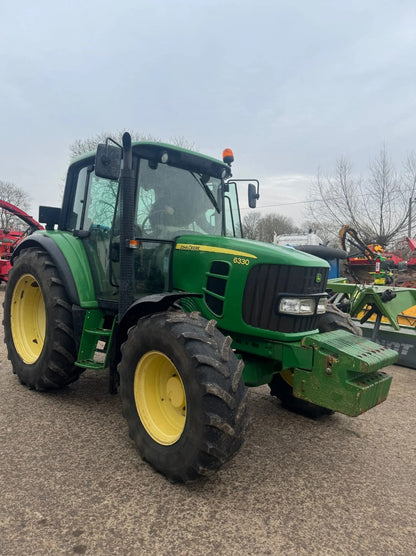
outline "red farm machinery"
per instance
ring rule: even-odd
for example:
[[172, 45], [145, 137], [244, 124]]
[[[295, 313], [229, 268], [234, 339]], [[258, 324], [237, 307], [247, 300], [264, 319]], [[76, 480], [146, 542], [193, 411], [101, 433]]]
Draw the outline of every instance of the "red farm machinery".
[[6, 228], [0, 228], [0, 284], [8, 281], [8, 274], [11, 267], [11, 257], [14, 249], [19, 242], [30, 233], [36, 229], [43, 230], [43, 226], [40, 224], [24, 211], [12, 204], [3, 200], [0, 200], [0, 209], [8, 212], [17, 217], [26, 225], [26, 229], [20, 230], [13, 230]]

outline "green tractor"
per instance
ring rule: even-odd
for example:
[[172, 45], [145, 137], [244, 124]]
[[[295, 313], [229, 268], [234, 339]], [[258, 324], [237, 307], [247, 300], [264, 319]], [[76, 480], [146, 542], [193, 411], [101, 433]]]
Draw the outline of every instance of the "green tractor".
[[[292, 249], [243, 239], [237, 192], [237, 181], [231, 178], [232, 153], [226, 150], [223, 161], [162, 143], [141, 142], [132, 144], [127, 132], [120, 146], [109, 139], [94, 152], [78, 158], [69, 167], [62, 208], [40, 207], [39, 219], [47, 228], [33, 233], [16, 247], [5, 295], [4, 310], [5, 341], [14, 372], [25, 386], [41, 391], [63, 387], [75, 381], [85, 369], [109, 368], [111, 392], [119, 391], [130, 434], [143, 459], [173, 482], [190, 482], [214, 473], [240, 449], [247, 424], [246, 387], [267, 384], [285, 407], [314, 417], [336, 411], [355, 417], [386, 399], [392, 379], [379, 369], [396, 361], [397, 354], [361, 337], [347, 315], [327, 307], [326, 285], [329, 265], [321, 259]], [[259, 193], [259, 184], [248, 183], [249, 205], [254, 209]]]

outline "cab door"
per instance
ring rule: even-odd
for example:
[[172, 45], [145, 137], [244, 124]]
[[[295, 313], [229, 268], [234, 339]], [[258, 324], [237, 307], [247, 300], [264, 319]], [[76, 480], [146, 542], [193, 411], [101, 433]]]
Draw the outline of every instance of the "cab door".
[[114, 275], [114, 269], [111, 264], [110, 255], [110, 249], [113, 238], [113, 229], [118, 193], [118, 182], [98, 177], [95, 174], [93, 165], [86, 165], [80, 168], [74, 180], [75, 184], [75, 191], [70, 226], [75, 236], [79, 237], [83, 243], [89, 262], [95, 286], [97, 300], [107, 300], [117, 302], [118, 289], [117, 287], [118, 277]]

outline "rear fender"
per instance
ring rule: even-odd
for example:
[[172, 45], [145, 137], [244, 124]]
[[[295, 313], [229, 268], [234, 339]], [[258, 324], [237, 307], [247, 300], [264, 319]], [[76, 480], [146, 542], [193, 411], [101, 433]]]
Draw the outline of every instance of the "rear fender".
[[67, 233], [57, 232], [49, 232], [39, 231], [29, 236], [19, 243], [14, 252], [12, 258], [12, 264], [15, 257], [19, 255], [24, 249], [31, 247], [37, 247], [48, 253], [57, 268], [60, 277], [65, 286], [66, 291], [70, 301], [73, 305], [77, 305], [83, 308], [94, 308], [98, 307], [92, 277], [84, 248], [80, 240]]

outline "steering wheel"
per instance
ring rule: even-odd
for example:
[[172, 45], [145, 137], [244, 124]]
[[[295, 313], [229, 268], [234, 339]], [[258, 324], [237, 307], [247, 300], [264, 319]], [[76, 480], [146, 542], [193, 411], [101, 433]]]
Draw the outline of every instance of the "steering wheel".
[[170, 213], [165, 209], [161, 209], [159, 210], [152, 211], [152, 213], [147, 216], [146, 216], [141, 225], [142, 233], [144, 237], [152, 237], [153, 234], [154, 236], [155, 231], [152, 226], [150, 218], [154, 216], [160, 214], [165, 214], [170, 215]]

